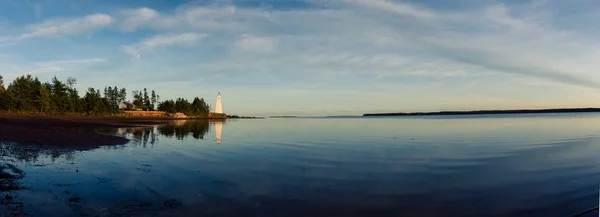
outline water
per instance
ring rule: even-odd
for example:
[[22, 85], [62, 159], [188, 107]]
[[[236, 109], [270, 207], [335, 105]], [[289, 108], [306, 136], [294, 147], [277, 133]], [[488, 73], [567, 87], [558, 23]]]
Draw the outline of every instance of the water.
[[[133, 140], [128, 144], [83, 151], [68, 151], [37, 149], [31, 153], [11, 152], [11, 144], [4, 145], [5, 158], [24, 171], [23, 185], [30, 189], [18, 191], [18, 200], [24, 203], [24, 211], [35, 216], [131, 216], [390, 216], [568, 216], [598, 206], [598, 190], [600, 182], [600, 114], [540, 114], [536, 115], [463, 116], [383, 118], [313, 118], [246, 120], [229, 120], [225, 122], [190, 121], [146, 128], [99, 130], [100, 133], [123, 135]], [[596, 211], [587, 216], [597, 216]]]

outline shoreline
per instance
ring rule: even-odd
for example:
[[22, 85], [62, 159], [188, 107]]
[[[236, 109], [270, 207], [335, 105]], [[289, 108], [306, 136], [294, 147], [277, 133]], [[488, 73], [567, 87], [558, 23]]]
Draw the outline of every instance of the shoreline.
[[10, 142], [52, 146], [58, 148], [83, 149], [92, 149], [100, 146], [115, 145], [122, 145], [128, 143], [129, 139], [117, 136], [100, 134], [92, 132], [86, 131], [92, 129], [110, 128], [131, 127], [142, 127], [166, 123], [166, 122], [178, 120], [204, 119], [209, 120], [224, 120], [226, 119], [204, 118], [179, 118], [157, 117], [137, 117], [115, 116], [53, 116], [47, 115], [17, 114], [12, 114], [0, 113], [0, 142]]
[[489, 110], [467, 111], [451, 111], [429, 112], [424, 112], [402, 113], [367, 113], [361, 116], [431, 116], [438, 115], [442, 116], [447, 115], [483, 115], [506, 114], [527, 114], [562, 113], [583, 113], [600, 112], [600, 108], [560, 108], [558, 109], [530, 109], [508, 110]]

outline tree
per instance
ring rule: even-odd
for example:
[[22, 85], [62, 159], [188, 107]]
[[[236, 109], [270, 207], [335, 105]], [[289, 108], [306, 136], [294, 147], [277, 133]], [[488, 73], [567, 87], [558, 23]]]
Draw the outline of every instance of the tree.
[[67, 81], [66, 83], [69, 89], [74, 89], [74, 84], [75, 86], [77, 82], [75, 78], [71, 77], [69, 77], [68, 76]]
[[69, 106], [68, 110], [72, 112], [81, 112], [83, 111], [77, 89], [74, 87], [77, 83], [76, 79], [72, 77], [68, 77], [66, 82], [67, 88], [68, 102]]
[[120, 100], [119, 94], [120, 92], [117, 86], [114, 86], [114, 87], [112, 91], [112, 96], [113, 98], [111, 99], [113, 103], [113, 105], [118, 105], [120, 102], [119, 98]]
[[52, 86], [48, 83], [44, 83], [44, 84], [40, 86], [39, 94], [40, 92], [40, 94], [37, 99], [38, 103], [40, 106], [40, 112], [51, 112], [55, 110], [54, 105], [54, 103], [51, 94], [51, 90]]
[[109, 101], [106, 97], [103, 98], [101, 94], [99, 89], [95, 91], [95, 89], [90, 87], [86, 93], [85, 98], [84, 96], [85, 106], [85, 111], [89, 114], [87, 115], [95, 114], [108, 113], [115, 112], [115, 111]]
[[146, 111], [151, 110], [151, 102], [148, 95], [146, 87], [145, 89], [144, 87], [143, 100], [144, 107]]
[[53, 100], [56, 107], [57, 112], [63, 112], [68, 111], [70, 107], [69, 103], [69, 99], [67, 91], [67, 86], [55, 77], [52, 80], [51, 88], [52, 100]]
[[183, 98], [179, 98], [175, 101], [175, 105], [177, 112], [179, 112], [183, 113], [187, 115], [193, 115], [193, 112], [191, 104], [185, 99]]
[[10, 111], [16, 109], [17, 105], [17, 102], [14, 97], [12, 93], [8, 91], [2, 91], [4, 92], [0, 92], [0, 110], [5, 110]]
[[4, 83], [3, 82], [3, 78], [0, 74], [0, 93], [4, 92], [5, 90]]
[[191, 115], [200, 117], [204, 117], [208, 115], [209, 111], [209, 107], [208, 106], [204, 100], [197, 97], [195, 97], [191, 105], [192, 109], [192, 113]]
[[154, 110], [155, 107], [157, 102], [157, 96], [154, 90], [152, 90], [151, 97], [152, 110]]
[[121, 102], [126, 100], [127, 93], [126, 92], [126, 88], [121, 88], [119, 95], [119, 101]]
[[100, 96], [99, 91], [97, 92], [94, 88], [90, 87], [86, 93], [84, 97], [85, 103], [86, 103], [85, 110], [86, 111], [88, 115], [92, 114], [97, 111], [99, 106], [98, 103]]
[[159, 111], [163, 111], [167, 113], [176, 113], [177, 111], [175, 103], [173, 100], [166, 100], [166, 101], [159, 103], [158, 108]]
[[110, 102], [114, 102], [113, 101], [112, 99], [114, 98], [113, 93], [113, 88], [109, 86], [104, 88], [104, 98], [108, 99]]
[[33, 78], [31, 75], [27, 75], [18, 77], [10, 84], [6, 90], [10, 96], [11, 99], [14, 100], [13, 104], [13, 109], [17, 109], [21, 111], [32, 111], [39, 110], [39, 107], [34, 100], [38, 98], [41, 83], [37, 77]]
[[132, 103], [138, 108], [142, 109], [143, 107], [143, 100], [142, 96], [141, 91], [135, 90], [133, 92], [132, 90], [133, 96], [133, 101]]

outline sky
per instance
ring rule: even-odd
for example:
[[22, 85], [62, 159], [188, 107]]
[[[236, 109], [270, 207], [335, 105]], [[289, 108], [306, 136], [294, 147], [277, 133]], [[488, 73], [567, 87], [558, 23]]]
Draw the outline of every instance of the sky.
[[1, 0], [0, 5], [0, 72], [6, 85], [19, 75], [31, 74], [46, 82], [55, 76], [62, 80], [75, 76], [81, 96], [88, 87], [101, 88], [108, 86], [126, 87], [130, 98], [132, 90], [155, 90], [161, 99], [202, 97], [214, 106], [217, 92], [221, 92], [224, 111], [229, 114], [248, 115], [358, 115], [369, 112], [399, 112], [457, 110], [577, 107], [600, 107], [600, 25], [600, 2], [593, 0], [421, 0], [417, 1], [385, 0], [218, 0], [210, 1], [138, 0]]

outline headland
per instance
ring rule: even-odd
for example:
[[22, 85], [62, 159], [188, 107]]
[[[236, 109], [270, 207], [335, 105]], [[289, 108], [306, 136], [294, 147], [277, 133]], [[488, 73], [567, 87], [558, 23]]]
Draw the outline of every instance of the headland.
[[575, 113], [596, 112], [600, 112], [600, 108], [559, 108], [555, 109], [530, 109], [508, 110], [488, 110], [466, 111], [451, 111], [429, 112], [424, 112], [402, 113], [371, 113], [363, 114], [363, 116], [424, 116], [447, 115], [482, 115], [505, 114], [530, 114], [553, 113]]

